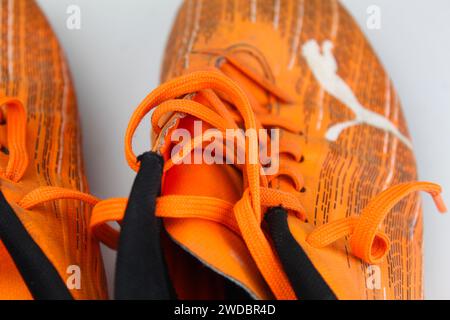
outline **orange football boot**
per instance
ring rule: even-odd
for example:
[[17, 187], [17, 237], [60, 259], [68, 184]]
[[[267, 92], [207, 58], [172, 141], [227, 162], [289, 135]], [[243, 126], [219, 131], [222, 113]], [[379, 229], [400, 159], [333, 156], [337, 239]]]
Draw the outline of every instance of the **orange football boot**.
[[[116, 284], [116, 299], [139, 298], [221, 299], [249, 297], [259, 299], [419, 299], [423, 297], [422, 271], [422, 214], [418, 191], [428, 192], [434, 199], [440, 211], [446, 211], [436, 184], [418, 182], [413, 148], [397, 93], [376, 55], [353, 19], [337, 0], [186, 0], [180, 10], [168, 43], [162, 73], [162, 85], [145, 98], [133, 115], [126, 134], [125, 151], [129, 166], [138, 173], [129, 199], [113, 199], [100, 202], [94, 209], [91, 226], [101, 240], [119, 249]], [[208, 143], [215, 139], [208, 131], [212, 127], [223, 133], [228, 129], [279, 129], [265, 143], [261, 137], [257, 142], [248, 135], [235, 145], [244, 149], [245, 163], [193, 163], [210, 150]], [[132, 145], [134, 133], [142, 120], [152, 110], [152, 150], [137, 158]], [[279, 144], [278, 170], [269, 173], [266, 169], [273, 164], [253, 161], [259, 150]], [[122, 221], [122, 233], [105, 227], [107, 221]], [[231, 157], [234, 151], [227, 145], [224, 156]], [[182, 149], [177, 142], [183, 140]]]
[[[79, 122], [74, 93], [67, 65], [55, 36], [38, 6], [31, 0], [0, 0], [0, 81], [1, 124], [0, 129], [0, 240], [0, 299], [102, 299], [107, 297], [102, 262], [98, 244], [89, 232], [90, 208], [79, 201], [69, 200], [46, 203], [49, 199], [67, 199], [73, 190], [88, 191], [81, 150]], [[47, 193], [39, 192], [40, 188], [50, 186], [70, 190], [58, 193], [54, 190]]]

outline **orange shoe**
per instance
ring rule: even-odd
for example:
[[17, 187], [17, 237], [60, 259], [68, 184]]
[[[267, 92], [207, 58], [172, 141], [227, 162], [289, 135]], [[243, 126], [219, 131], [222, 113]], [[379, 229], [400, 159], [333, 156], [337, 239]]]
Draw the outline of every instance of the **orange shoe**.
[[71, 200], [39, 205], [35, 202], [44, 197], [61, 198], [61, 194], [53, 192], [47, 194], [33, 193], [38, 197], [24, 198], [27, 194], [44, 186], [51, 186], [86, 191], [87, 187], [81, 150], [78, 116], [73, 89], [68, 69], [57, 40], [44, 16], [33, 0], [1, 0], [0, 4], [1, 26], [0, 48], [1, 76], [0, 95], [1, 114], [0, 139], [1, 148], [0, 159], [0, 240], [0, 299], [101, 299], [106, 298], [106, 293], [103, 269], [98, 243], [91, 237], [88, 228], [91, 210], [84, 204]]
[[[97, 236], [110, 246], [119, 248], [116, 298], [150, 298], [213, 299], [249, 297], [263, 299], [421, 299], [423, 295], [422, 274], [422, 213], [417, 191], [426, 191], [432, 195], [440, 211], [446, 211], [436, 184], [418, 182], [412, 145], [398, 97], [388, 76], [358, 27], [344, 8], [335, 0], [246, 1], [186, 0], [179, 13], [167, 47], [162, 76], [163, 84], [146, 98], [134, 113], [126, 134], [126, 157], [129, 164], [138, 174], [129, 199], [113, 199], [98, 203], [90, 224]], [[246, 135], [245, 144], [232, 142], [245, 150], [245, 163], [214, 164], [190, 164], [207, 153], [217, 161], [217, 150], [211, 151], [209, 141], [225, 144], [208, 131], [212, 127], [223, 133], [228, 129], [278, 129], [268, 142]], [[143, 117], [152, 111], [153, 150], [137, 159], [132, 147], [133, 136]], [[279, 145], [278, 171], [271, 172], [253, 157], [266, 146]], [[104, 226], [107, 221], [122, 221], [122, 234]], [[220, 159], [235, 155], [234, 149], [226, 148]], [[195, 120], [201, 120], [202, 128], [196, 127]]]

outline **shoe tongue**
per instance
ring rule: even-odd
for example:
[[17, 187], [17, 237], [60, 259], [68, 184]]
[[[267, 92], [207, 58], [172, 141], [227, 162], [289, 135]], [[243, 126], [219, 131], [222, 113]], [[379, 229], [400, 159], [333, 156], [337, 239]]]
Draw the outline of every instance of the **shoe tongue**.
[[[167, 171], [164, 178], [163, 195], [182, 195], [205, 196], [219, 198], [234, 203], [238, 201], [243, 193], [242, 180], [242, 173], [231, 165], [221, 164], [206, 164], [201, 150], [196, 150], [186, 157], [187, 160], [180, 164], [175, 164], [171, 169]], [[195, 124], [195, 119], [191, 117], [186, 117], [179, 120], [179, 124], [177, 128], [185, 133], [189, 133], [189, 137], [184, 136], [182, 141], [177, 143], [186, 143], [185, 139], [189, 140], [193, 138], [200, 133], [212, 128], [204, 122]], [[175, 150], [175, 145], [166, 152], [166, 158], [171, 157], [171, 152]], [[170, 140], [170, 137], [165, 138]]]
[[[270, 291], [261, 276], [244, 242], [240, 236], [223, 225], [218, 223], [203, 219], [185, 218], [177, 219], [165, 219], [164, 224], [167, 231], [173, 241], [178, 244], [172, 253], [181, 248], [206, 266], [220, 275], [240, 287], [254, 298], [263, 299], [271, 298]], [[177, 164], [165, 173], [161, 196], [175, 195], [192, 196], [202, 196], [218, 198], [234, 204], [239, 200], [243, 193], [242, 173], [231, 165], [219, 164], [193, 163], [194, 156], [191, 156], [191, 164]], [[177, 128], [185, 130], [194, 138], [194, 119], [190, 117], [177, 119], [178, 124]], [[193, 292], [197, 289], [180, 281], [175, 281], [174, 285], [177, 291]], [[164, 152], [166, 160], [169, 158], [173, 145]], [[193, 276], [187, 271], [180, 271], [184, 273], [178, 279]], [[202, 123], [203, 131], [209, 128], [206, 124]], [[173, 264], [183, 264], [182, 260], [176, 260]], [[213, 283], [218, 278], [213, 278], [208, 282]], [[170, 138], [165, 136], [166, 143]], [[170, 271], [175, 272], [172, 265]], [[212, 287], [207, 290], [217, 290]]]

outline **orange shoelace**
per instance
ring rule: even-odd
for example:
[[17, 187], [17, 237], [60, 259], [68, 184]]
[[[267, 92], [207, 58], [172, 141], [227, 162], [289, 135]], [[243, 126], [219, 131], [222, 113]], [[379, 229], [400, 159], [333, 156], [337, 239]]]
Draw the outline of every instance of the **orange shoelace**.
[[[132, 116], [125, 136], [125, 153], [129, 166], [136, 172], [140, 167], [132, 146], [133, 136], [144, 117], [153, 110], [152, 123], [155, 136], [164, 135], [165, 125], [174, 118], [176, 127], [177, 115], [190, 115], [207, 123], [223, 132], [228, 128], [257, 129], [264, 127], [278, 127], [292, 134], [280, 142], [280, 173], [269, 177], [264, 175], [260, 164], [248, 161], [249, 154], [258, 154], [258, 144], [245, 137], [246, 163], [241, 167], [245, 192], [237, 203], [231, 203], [217, 198], [186, 195], [176, 195], [162, 196], [157, 199], [156, 216], [164, 218], [199, 218], [219, 223], [241, 236], [261, 273], [277, 299], [296, 299], [295, 294], [277, 256], [262, 228], [263, 215], [268, 208], [281, 206], [306, 223], [306, 215], [298, 194], [303, 188], [303, 178], [293, 167], [291, 162], [302, 160], [302, 153], [295, 146], [295, 137], [300, 131], [291, 121], [270, 114], [245, 87], [243, 77], [256, 83], [277, 100], [288, 103], [293, 101], [280, 89], [245, 67], [239, 60], [232, 56], [224, 55], [224, 63], [218, 68], [194, 72], [169, 81], [159, 87], [144, 99]], [[432, 195], [439, 210], [444, 213], [446, 209], [440, 196], [441, 188], [433, 183], [411, 182], [389, 188], [373, 199], [360, 215], [330, 222], [315, 229], [306, 240], [315, 248], [322, 248], [344, 237], [350, 237], [352, 253], [368, 263], [379, 263], [389, 250], [389, 238], [378, 229], [393, 206], [412, 192], [425, 191]], [[83, 201], [93, 206], [90, 228], [97, 238], [111, 248], [117, 248], [119, 232], [106, 223], [111, 222], [121, 222], [128, 202], [125, 197], [101, 201], [93, 196], [76, 191], [53, 187], [40, 187], [24, 197], [18, 205], [29, 210], [45, 202], [66, 199]], [[296, 191], [288, 192], [272, 188], [272, 182], [281, 175], [289, 177]], [[154, 144], [154, 151], [159, 151], [166, 146], [158, 139]], [[164, 173], [171, 169], [174, 164], [170, 159], [165, 164]], [[202, 141], [195, 137], [190, 152]]]
[[21, 180], [28, 166], [28, 157], [26, 147], [26, 129], [27, 119], [25, 107], [19, 99], [8, 97], [0, 97], [0, 107], [4, 107], [5, 115], [2, 121], [6, 126], [6, 141], [2, 141], [3, 146], [7, 144], [7, 152], [9, 155], [8, 163], [6, 169], [0, 168], [0, 177], [15, 182]]

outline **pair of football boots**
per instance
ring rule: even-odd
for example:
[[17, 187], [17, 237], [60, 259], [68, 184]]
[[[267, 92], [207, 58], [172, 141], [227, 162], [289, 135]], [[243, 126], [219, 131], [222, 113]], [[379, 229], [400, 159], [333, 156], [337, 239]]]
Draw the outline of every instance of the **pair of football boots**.
[[[118, 250], [114, 299], [422, 299], [422, 214], [418, 191], [429, 192], [442, 212], [446, 211], [437, 184], [417, 182], [416, 165], [411, 140], [396, 92], [386, 72], [353, 19], [337, 0], [186, 0], [181, 7], [168, 42], [162, 70], [162, 85], [148, 95], [134, 112], [125, 135], [125, 157], [137, 176], [128, 198], [100, 200], [90, 194], [85, 177], [75, 96], [68, 67], [56, 38], [39, 8], [32, 0], [0, 0], [0, 100], [1, 107], [0, 152], [0, 299], [108, 299], [99, 242]], [[243, 163], [190, 161], [209, 148], [204, 136], [212, 129], [222, 134], [233, 128], [244, 134], [236, 144], [244, 157]], [[140, 155], [133, 150], [133, 136], [142, 119], [152, 111], [152, 149]], [[276, 163], [262, 164], [254, 155], [277, 144]], [[180, 130], [192, 138], [177, 154], [173, 135]], [[255, 142], [247, 132], [271, 130]], [[225, 146], [225, 140], [216, 139], [216, 145]], [[227, 149], [226, 158], [238, 153]], [[111, 227], [116, 221], [121, 228]]]

